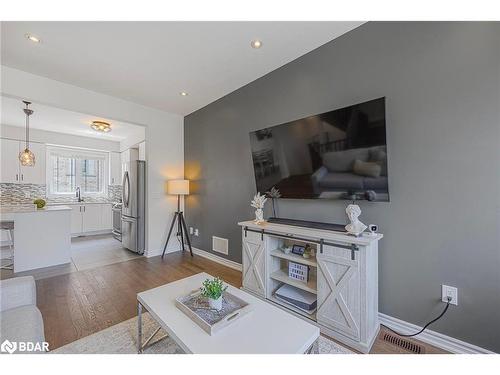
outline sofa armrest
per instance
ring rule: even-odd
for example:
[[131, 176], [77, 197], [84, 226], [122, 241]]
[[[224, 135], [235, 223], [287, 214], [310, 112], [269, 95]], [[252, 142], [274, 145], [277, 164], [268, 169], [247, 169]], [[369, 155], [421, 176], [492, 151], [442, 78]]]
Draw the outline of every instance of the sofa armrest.
[[319, 183], [324, 176], [328, 173], [328, 169], [324, 166], [321, 166], [320, 168], [313, 173], [311, 177], [313, 184], [315, 184]]
[[328, 170], [325, 166], [321, 166], [319, 169], [314, 172], [311, 176], [311, 184], [312, 182], [313, 191], [316, 195], [321, 193], [320, 182], [325, 176], [327, 173], [328, 175]]
[[0, 311], [3, 311], [27, 305], [36, 305], [36, 287], [34, 278], [31, 276], [27, 276], [23, 277], [19, 277], [0, 281]]

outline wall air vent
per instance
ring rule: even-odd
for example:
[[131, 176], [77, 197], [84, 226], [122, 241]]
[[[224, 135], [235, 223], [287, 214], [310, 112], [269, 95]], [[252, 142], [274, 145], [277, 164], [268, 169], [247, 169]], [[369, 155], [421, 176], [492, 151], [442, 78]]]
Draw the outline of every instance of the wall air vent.
[[215, 252], [221, 253], [227, 255], [228, 255], [228, 241], [227, 239], [214, 236], [212, 236], [212, 250]]

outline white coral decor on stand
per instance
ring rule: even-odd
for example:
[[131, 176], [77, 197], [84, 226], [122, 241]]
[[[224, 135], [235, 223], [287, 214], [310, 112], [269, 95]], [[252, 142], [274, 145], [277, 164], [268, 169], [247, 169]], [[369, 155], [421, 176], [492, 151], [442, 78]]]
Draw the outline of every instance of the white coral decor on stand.
[[252, 201], [251, 202], [251, 206], [255, 208], [256, 208], [255, 214], [256, 216], [254, 222], [258, 224], [264, 222], [263, 213], [263, 211], [264, 205], [267, 200], [267, 199], [264, 195], [260, 195], [259, 191], [254, 197]]

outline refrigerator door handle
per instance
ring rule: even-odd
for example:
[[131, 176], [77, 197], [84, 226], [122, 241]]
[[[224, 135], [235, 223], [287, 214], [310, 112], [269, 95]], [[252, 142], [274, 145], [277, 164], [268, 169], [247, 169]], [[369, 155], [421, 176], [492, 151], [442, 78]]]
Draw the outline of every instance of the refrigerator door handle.
[[128, 171], [125, 171], [123, 179], [122, 188], [122, 198], [124, 207], [128, 207], [129, 206], [130, 192], [130, 181], [128, 173]]

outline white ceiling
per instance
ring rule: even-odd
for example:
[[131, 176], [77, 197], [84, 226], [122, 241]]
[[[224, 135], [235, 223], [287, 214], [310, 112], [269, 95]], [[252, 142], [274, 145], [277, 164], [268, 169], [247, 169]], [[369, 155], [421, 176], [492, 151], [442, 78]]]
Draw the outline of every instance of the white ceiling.
[[[1, 64], [32, 73], [177, 114], [186, 115], [216, 100], [362, 24], [362, 22], [2, 22], [1, 49]], [[40, 38], [42, 42], [38, 44], [29, 41], [24, 37], [27, 32]], [[259, 49], [250, 48], [250, 41], [260, 39], [264, 45]], [[184, 90], [190, 94], [184, 98], [178, 94]]]
[[[30, 117], [30, 128], [61, 133], [101, 139], [120, 142], [128, 138], [139, 139], [144, 139], [145, 127], [84, 114], [60, 109], [35, 103], [30, 106], [35, 111]], [[3, 96], [1, 98], [1, 124], [19, 127], [25, 127], [25, 115], [22, 109], [25, 107], [21, 100]], [[112, 127], [112, 131], [108, 133], [99, 133], [89, 127], [93, 120], [100, 120], [109, 122]]]

